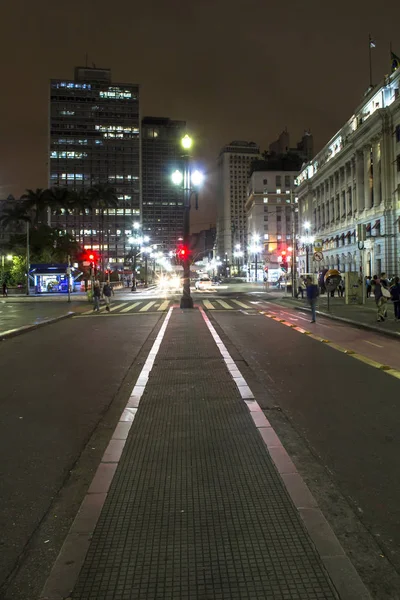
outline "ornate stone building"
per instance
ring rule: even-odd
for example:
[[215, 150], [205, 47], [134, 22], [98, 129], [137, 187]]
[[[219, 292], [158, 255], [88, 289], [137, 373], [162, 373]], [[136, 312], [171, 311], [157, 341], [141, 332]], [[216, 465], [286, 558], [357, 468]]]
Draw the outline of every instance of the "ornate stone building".
[[[400, 69], [367, 92], [362, 103], [343, 127], [328, 143], [302, 170], [298, 178], [299, 216], [298, 240], [305, 234], [322, 241], [323, 260], [319, 262], [311, 260], [310, 270], [315, 272], [324, 267], [337, 268], [342, 271], [360, 271], [367, 276], [384, 271], [389, 275], [400, 274], [399, 250], [400, 246], [399, 220], [400, 214], [399, 190], [400, 184]], [[306, 270], [306, 253], [312, 249], [303, 242], [299, 241], [299, 272], [303, 274]], [[365, 225], [366, 238], [364, 243], [357, 238], [357, 225]]]

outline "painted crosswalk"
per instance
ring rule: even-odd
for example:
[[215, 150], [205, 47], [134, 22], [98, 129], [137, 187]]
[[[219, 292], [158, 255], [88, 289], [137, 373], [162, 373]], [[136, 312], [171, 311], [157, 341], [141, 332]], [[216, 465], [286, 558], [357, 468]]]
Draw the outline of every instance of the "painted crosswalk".
[[[101, 305], [99, 312], [88, 309], [76, 317], [92, 317], [114, 315], [125, 315], [166, 312], [171, 307], [178, 307], [176, 300], [171, 300], [157, 299], [150, 301], [147, 298], [140, 301], [128, 302], [112, 302], [110, 312], [106, 312], [106, 305]], [[249, 310], [258, 308], [251, 302], [246, 302], [239, 300], [228, 298], [224, 299], [214, 298], [213, 299], [195, 300], [195, 306], [199, 306], [209, 311], [218, 311], [227, 310], [232, 311]]]

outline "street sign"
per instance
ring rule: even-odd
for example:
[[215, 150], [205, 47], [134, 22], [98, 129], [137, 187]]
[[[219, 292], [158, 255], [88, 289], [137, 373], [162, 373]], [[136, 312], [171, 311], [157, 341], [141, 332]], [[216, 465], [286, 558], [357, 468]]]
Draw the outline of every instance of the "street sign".
[[315, 253], [320, 252], [322, 251], [323, 245], [323, 241], [320, 239], [315, 239], [314, 242], [314, 251]]
[[323, 260], [323, 253], [321, 252], [315, 252], [314, 254], [314, 258], [316, 261], [320, 261]]

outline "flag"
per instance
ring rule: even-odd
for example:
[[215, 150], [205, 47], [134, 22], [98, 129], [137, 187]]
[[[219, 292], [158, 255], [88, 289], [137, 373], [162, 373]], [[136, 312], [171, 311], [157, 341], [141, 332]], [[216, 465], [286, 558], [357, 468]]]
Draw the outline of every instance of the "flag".
[[369, 36], [369, 47], [371, 48], [375, 48], [376, 46], [375, 42], [372, 38], [370, 34]]
[[397, 70], [400, 66], [400, 59], [396, 54], [391, 51], [391, 63], [392, 73]]

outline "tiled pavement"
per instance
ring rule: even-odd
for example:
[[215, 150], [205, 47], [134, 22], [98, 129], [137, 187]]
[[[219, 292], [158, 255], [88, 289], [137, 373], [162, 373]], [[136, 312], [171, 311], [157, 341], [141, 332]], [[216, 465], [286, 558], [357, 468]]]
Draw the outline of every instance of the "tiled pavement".
[[92, 539], [84, 564], [72, 595], [73, 600], [231, 600], [235, 599], [302, 600], [324, 600], [338, 598], [320, 559], [280, 478], [246, 406], [199, 311], [185, 312], [174, 310], [168, 325]]

